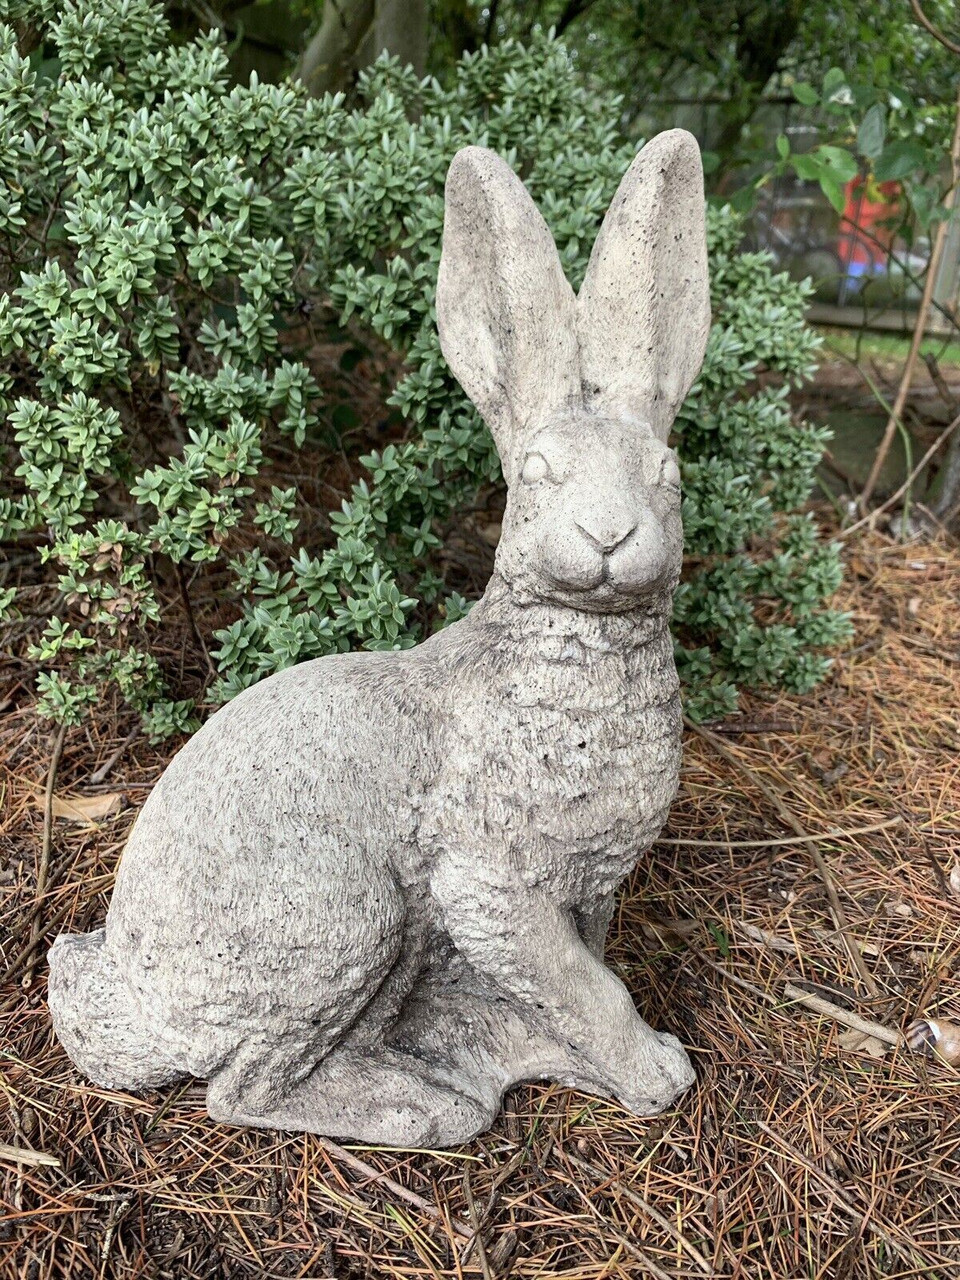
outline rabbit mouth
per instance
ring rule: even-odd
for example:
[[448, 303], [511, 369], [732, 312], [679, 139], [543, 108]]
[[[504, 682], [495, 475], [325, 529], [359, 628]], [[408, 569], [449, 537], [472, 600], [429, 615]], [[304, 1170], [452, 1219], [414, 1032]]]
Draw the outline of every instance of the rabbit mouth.
[[577, 593], [591, 593], [610, 583], [610, 572], [609, 557], [603, 556], [593, 569], [581, 569], [575, 574], [568, 577], [558, 576], [555, 580], [555, 585], [560, 588], [570, 590]]
[[594, 571], [580, 572], [567, 578], [551, 575], [551, 586], [560, 593], [566, 595], [575, 607], [594, 612], [603, 611], [618, 611], [634, 608], [644, 598], [656, 594], [665, 577], [664, 573], [638, 575], [635, 581], [629, 576], [621, 577], [615, 571], [611, 556], [606, 555], [599, 560]]

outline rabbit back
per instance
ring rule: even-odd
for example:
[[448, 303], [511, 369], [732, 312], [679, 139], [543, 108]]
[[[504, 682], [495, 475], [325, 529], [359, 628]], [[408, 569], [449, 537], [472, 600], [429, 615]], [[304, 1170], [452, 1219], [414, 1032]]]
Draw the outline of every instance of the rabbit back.
[[406, 901], [425, 874], [416, 838], [420, 799], [430, 770], [429, 733], [410, 733], [423, 712], [417, 672], [398, 654], [347, 654], [304, 664], [265, 680], [227, 705], [180, 751], [150, 795], [126, 846], [106, 927], [106, 940], [142, 1010], [167, 1027], [192, 1074], [209, 1075], [237, 1041], [252, 1035], [277, 1041], [305, 1030], [327, 1044], [338, 1039], [377, 989], [400, 952], [407, 923]]

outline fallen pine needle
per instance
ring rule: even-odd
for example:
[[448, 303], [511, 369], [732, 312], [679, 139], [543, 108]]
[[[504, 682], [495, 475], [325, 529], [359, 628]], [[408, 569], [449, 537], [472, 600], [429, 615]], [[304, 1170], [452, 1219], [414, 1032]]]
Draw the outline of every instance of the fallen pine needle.
[[[790, 1002], [801, 1004], [822, 1016], [830, 1018], [865, 1035], [871, 1036], [888, 1045], [895, 1047], [904, 1043], [904, 1036], [878, 1023], [846, 1010], [824, 998], [805, 991], [788, 981], [784, 988], [784, 994]], [[701, 961], [733, 984], [767, 1002], [783, 1009], [782, 1003], [772, 992], [764, 990], [733, 973], [705, 956], [700, 956]]]
[[638, 1208], [673, 1238], [707, 1276], [713, 1276], [714, 1269], [703, 1255], [675, 1226], [636, 1191], [612, 1175], [606, 1174], [601, 1170], [567, 1152], [566, 1157], [568, 1162], [602, 1185], [610, 1186]]
[[810, 840], [819, 840], [823, 841], [858, 837], [901, 825], [904, 819], [898, 815], [890, 819], [863, 827], [844, 830], [834, 830], [823, 833], [815, 833], [762, 840], [747, 840], [731, 841], [719, 836], [708, 839], [684, 839], [660, 837], [656, 843], [667, 845], [687, 847], [721, 847], [729, 849], [743, 849], [805, 844]]
[[43, 933], [42, 901], [47, 885], [53, 839], [52, 834], [54, 815], [54, 799], [57, 774], [64, 747], [67, 727], [65, 723], [58, 730], [53, 743], [44, 800], [44, 820], [41, 853], [38, 865], [35, 898], [29, 932], [29, 939], [32, 949], [27, 964], [25, 985], [29, 986], [32, 982], [35, 959], [35, 947]]
[[[406, 1187], [383, 1174], [327, 1138], [320, 1137], [316, 1140], [331, 1156], [362, 1174], [369, 1180], [376, 1182], [392, 1191], [397, 1197], [405, 1201], [441, 1224], [445, 1225], [447, 1220], [437, 1207]], [[462, 1238], [472, 1241], [475, 1233], [467, 1224], [451, 1217], [450, 1222], [453, 1228]]]
[[708, 743], [729, 763], [750, 779], [774, 808], [785, 823], [793, 829], [815, 863], [825, 888], [836, 927], [843, 938], [851, 959], [871, 996], [879, 997], [880, 991], [851, 931], [839, 897], [834, 877], [813, 839], [773, 787], [732, 751], [713, 733], [683, 716], [684, 725]]

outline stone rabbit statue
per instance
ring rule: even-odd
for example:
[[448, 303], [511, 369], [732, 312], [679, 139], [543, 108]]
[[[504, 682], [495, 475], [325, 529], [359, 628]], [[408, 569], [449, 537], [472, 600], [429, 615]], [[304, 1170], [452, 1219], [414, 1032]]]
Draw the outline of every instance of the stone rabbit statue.
[[702, 173], [695, 139], [678, 129], [652, 139], [627, 171], [602, 226], [578, 297], [565, 279], [550, 233], [521, 182], [496, 153], [470, 146], [449, 167], [437, 306], [442, 353], [495, 436], [509, 492], [493, 577], [470, 616], [406, 652], [350, 652], [294, 666], [262, 681], [219, 710], [176, 756], [148, 798], [125, 848], [105, 929], [57, 939], [50, 952], [49, 1002], [56, 1031], [74, 1062], [101, 1086], [144, 1091], [189, 1075], [208, 1079], [207, 1106], [215, 1120], [406, 1146], [457, 1145], [491, 1124], [506, 1087], [545, 1077], [650, 1114], [670, 1105], [695, 1079], [680, 1042], [647, 1026], [601, 956], [615, 890], [660, 831], [678, 782], [681, 720], [668, 622], [682, 551], [678, 466], [666, 442], [676, 412], [700, 368], [710, 325]]

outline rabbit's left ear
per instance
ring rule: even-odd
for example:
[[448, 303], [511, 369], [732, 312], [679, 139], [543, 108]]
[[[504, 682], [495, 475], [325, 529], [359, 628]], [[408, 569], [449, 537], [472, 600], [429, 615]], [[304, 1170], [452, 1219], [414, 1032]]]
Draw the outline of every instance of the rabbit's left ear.
[[649, 423], [655, 435], [665, 441], [677, 411], [701, 367], [710, 327], [709, 284], [707, 270], [703, 176], [698, 144], [690, 133], [678, 129], [658, 134], [637, 155], [620, 184], [598, 234], [579, 296], [577, 321], [580, 343], [584, 402], [587, 408], [611, 417], [639, 419]]
[[448, 365], [485, 420], [495, 438], [506, 477], [510, 481], [522, 443], [532, 427], [558, 410], [579, 406], [581, 394], [574, 294], [564, 275], [553, 238], [524, 185], [505, 161], [489, 149], [471, 146], [456, 153], [447, 177], [442, 253], [437, 284], [437, 316], [441, 348]]

